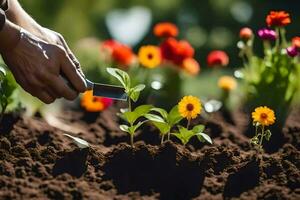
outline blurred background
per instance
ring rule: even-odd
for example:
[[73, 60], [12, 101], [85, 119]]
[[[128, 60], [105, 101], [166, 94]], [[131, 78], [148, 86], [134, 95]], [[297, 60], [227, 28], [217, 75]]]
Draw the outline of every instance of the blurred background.
[[290, 0], [210, 0], [53, 0], [49, 1], [25, 0], [19, 0], [24, 8], [43, 26], [51, 28], [64, 35], [70, 46], [74, 48], [76, 42], [85, 37], [96, 37], [102, 40], [112, 38], [118, 39], [132, 46], [136, 52], [138, 46], [144, 44], [157, 43], [157, 39], [153, 35], [151, 29], [155, 23], [163, 21], [169, 21], [178, 25], [180, 32], [179, 38], [184, 38], [190, 42], [196, 50], [196, 57], [200, 64], [203, 70], [205, 70], [206, 57], [209, 51], [216, 49], [224, 50], [229, 54], [230, 60], [230, 67], [238, 67], [241, 63], [236, 45], [240, 28], [247, 26], [255, 30], [265, 26], [265, 18], [270, 10], [285, 10], [291, 14], [292, 19], [292, 23], [287, 27], [288, 39], [295, 35], [299, 34], [300, 14], [299, 10], [300, 6], [300, 1]]

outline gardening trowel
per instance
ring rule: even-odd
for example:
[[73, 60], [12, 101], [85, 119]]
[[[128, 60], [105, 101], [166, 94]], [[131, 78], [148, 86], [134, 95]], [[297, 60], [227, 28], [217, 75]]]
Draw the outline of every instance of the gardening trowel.
[[119, 86], [104, 84], [99, 83], [95, 83], [91, 81], [86, 79], [86, 82], [88, 90], [93, 90], [93, 94], [94, 96], [98, 96], [105, 97], [117, 100], [126, 101], [128, 96], [127, 95], [124, 88]]

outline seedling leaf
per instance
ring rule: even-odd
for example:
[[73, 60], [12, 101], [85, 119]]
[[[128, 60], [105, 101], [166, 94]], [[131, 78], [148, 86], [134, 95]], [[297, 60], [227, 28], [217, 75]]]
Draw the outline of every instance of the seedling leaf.
[[193, 129], [192, 129], [194, 133], [202, 133], [204, 131], [205, 127], [204, 125], [197, 125], [196, 127], [195, 125]]
[[161, 117], [157, 115], [153, 114], [145, 114], [145, 117], [150, 120], [150, 121], [155, 122], [165, 123], [164, 119]]
[[204, 133], [196, 133], [196, 134], [198, 138], [201, 142], [205, 141], [211, 144], [212, 144], [212, 139], [210, 138], [211, 137]]
[[168, 115], [167, 111], [161, 108], [152, 108], [151, 111], [154, 111], [159, 113], [163, 118], [163, 119], [167, 120], [168, 119]]
[[128, 74], [126, 72], [116, 68], [106, 68], [107, 72], [113, 76], [118, 79], [125, 89], [128, 90], [130, 87], [130, 78]]
[[180, 115], [180, 114], [178, 110], [178, 106], [176, 106], [178, 105], [174, 106], [171, 110], [168, 115], [168, 121], [171, 126], [175, 125], [176, 124], [184, 118]]
[[129, 127], [126, 125], [120, 125], [119, 127], [122, 131], [127, 132], [129, 132]]
[[162, 135], [167, 134], [170, 130], [171, 129], [169, 125], [166, 123], [156, 122], [152, 122], [155, 127], [157, 127]]
[[68, 134], [62, 134], [72, 139], [77, 146], [82, 149], [84, 148], [88, 148], [90, 146], [89, 143], [82, 139], [77, 137], [72, 136]]

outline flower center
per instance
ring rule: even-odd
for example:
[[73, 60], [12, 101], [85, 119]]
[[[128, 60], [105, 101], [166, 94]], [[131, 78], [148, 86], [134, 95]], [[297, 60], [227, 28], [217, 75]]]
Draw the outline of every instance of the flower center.
[[189, 103], [190, 104], [187, 104], [186, 108], [188, 111], [192, 111], [194, 109], [194, 105]]
[[150, 61], [153, 57], [153, 55], [152, 54], [148, 54], [147, 56]]
[[263, 119], [266, 119], [268, 117], [266, 113], [261, 113], [260, 117]]

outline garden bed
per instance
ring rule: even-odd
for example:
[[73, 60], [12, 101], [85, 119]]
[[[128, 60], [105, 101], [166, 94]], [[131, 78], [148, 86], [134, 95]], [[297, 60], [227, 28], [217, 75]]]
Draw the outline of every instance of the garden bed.
[[[1, 128], [0, 147], [0, 199], [33, 199], [37, 198], [50, 199], [219, 199], [226, 198], [249, 199], [300, 199], [300, 162], [299, 139], [300, 125], [299, 110], [292, 113], [284, 130], [284, 144], [276, 153], [259, 155], [249, 144], [249, 139], [242, 134], [246, 121], [234, 120], [235, 126], [223, 120], [220, 114], [216, 114], [209, 120], [199, 119], [207, 125], [206, 132], [215, 140], [213, 145], [200, 145], [193, 141], [185, 148], [176, 142], [167, 142], [161, 145], [157, 131], [152, 127], [146, 125], [135, 138], [136, 142], [134, 148], [128, 145], [129, 136], [119, 130], [115, 106], [107, 110], [93, 116], [80, 112], [69, 110], [63, 112], [62, 119], [73, 128], [81, 131], [76, 136], [83, 138], [91, 144], [91, 149], [78, 149], [67, 137], [63, 136], [64, 132], [47, 124], [44, 120], [38, 117], [30, 118], [7, 115], [4, 119], [5, 129]], [[237, 113], [233, 119], [241, 119]]]

